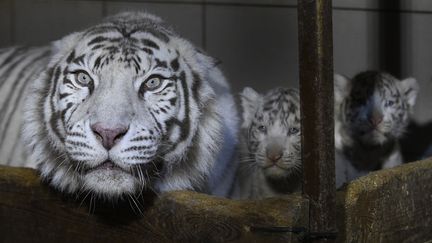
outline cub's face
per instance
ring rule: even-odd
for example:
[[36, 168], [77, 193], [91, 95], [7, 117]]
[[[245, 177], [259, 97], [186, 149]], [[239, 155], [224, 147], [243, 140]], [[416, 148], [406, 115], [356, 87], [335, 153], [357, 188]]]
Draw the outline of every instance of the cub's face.
[[188, 116], [187, 103], [188, 87], [187, 80], [191, 78], [190, 71], [179, 54], [169, 41], [157, 38], [155, 34], [137, 31], [125, 37], [121, 31], [100, 32], [96, 34], [79, 34], [68, 37], [59, 44], [61, 51], [52, 59], [50, 72], [46, 75], [51, 78], [49, 92], [44, 101], [44, 118], [51, 145], [58, 156], [55, 163], [45, 163], [41, 168], [42, 175], [51, 178], [53, 184], [66, 191], [89, 190], [97, 194], [112, 197], [133, 193], [143, 188], [158, 176], [163, 156], [176, 149], [176, 142], [180, 143], [186, 136], [188, 127], [183, 126], [182, 121]]
[[294, 173], [301, 173], [301, 147], [300, 124], [300, 117], [299, 96], [297, 90], [277, 88], [272, 90], [263, 97], [250, 88], [246, 88], [242, 93], [243, 118], [244, 118], [242, 129], [246, 133], [245, 137], [249, 154], [253, 161], [244, 161], [250, 163], [262, 170], [266, 177], [274, 179], [278, 179], [287, 177]]
[[372, 72], [365, 72], [355, 76], [349, 83], [349, 92], [343, 104], [343, 119], [346, 127], [350, 134], [354, 139], [366, 144], [374, 145], [381, 144], [401, 136], [409, 120], [410, 113], [414, 105], [417, 93], [417, 83], [415, 79], [398, 80], [390, 75], [384, 73]]

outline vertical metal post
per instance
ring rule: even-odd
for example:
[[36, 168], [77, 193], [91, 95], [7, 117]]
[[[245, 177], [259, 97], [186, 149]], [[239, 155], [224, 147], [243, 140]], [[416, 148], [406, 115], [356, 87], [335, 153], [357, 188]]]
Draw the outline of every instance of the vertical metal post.
[[379, 69], [385, 71], [389, 72], [393, 75], [400, 79], [402, 78], [402, 45], [401, 36], [402, 38], [401, 29], [401, 15], [399, 11], [401, 3], [400, 4], [401, 0], [379, 0], [379, 7], [384, 11], [379, 13], [379, 58], [380, 62], [379, 65]]
[[309, 226], [310, 236], [328, 242], [336, 228], [335, 223], [335, 178], [334, 145], [333, 68], [332, 23], [332, 0], [298, 0], [299, 66], [301, 106], [302, 142], [303, 176], [303, 193], [310, 201]]

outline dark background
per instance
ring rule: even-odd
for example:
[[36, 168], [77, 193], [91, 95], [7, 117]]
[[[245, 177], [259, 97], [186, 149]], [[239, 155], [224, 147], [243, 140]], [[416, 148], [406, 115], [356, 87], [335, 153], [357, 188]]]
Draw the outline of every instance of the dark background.
[[[145, 10], [160, 16], [173, 26], [183, 36], [202, 48], [222, 62], [221, 66], [237, 94], [244, 86], [250, 86], [261, 92], [276, 86], [289, 86], [298, 87], [297, 20], [296, 8], [297, 0], [182, 0], [160, 1], [87, 1], [65, 0], [0, 0], [0, 47], [19, 44], [42, 45], [59, 38], [69, 33], [99, 22], [103, 17], [124, 10]], [[432, 141], [432, 0], [333, 0], [334, 67], [336, 72], [349, 76], [368, 69], [386, 70], [400, 78], [412, 76], [418, 79], [421, 88], [414, 114], [414, 120], [408, 132], [404, 148], [409, 153], [415, 150], [420, 150]]]

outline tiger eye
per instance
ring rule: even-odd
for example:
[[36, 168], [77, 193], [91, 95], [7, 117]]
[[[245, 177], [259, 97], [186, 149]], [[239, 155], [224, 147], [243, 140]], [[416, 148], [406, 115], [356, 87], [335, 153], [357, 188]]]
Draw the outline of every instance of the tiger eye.
[[288, 132], [288, 135], [292, 135], [297, 134], [300, 130], [299, 129], [295, 127], [291, 127]]
[[145, 82], [145, 87], [146, 85], [147, 90], [153, 90], [158, 88], [161, 84], [162, 83], [160, 78], [158, 77], [155, 77], [151, 78]]
[[80, 84], [85, 85], [89, 84], [92, 80], [91, 78], [86, 72], [82, 71], [77, 74], [77, 80]]
[[260, 127], [259, 125], [257, 129], [261, 132], [266, 132], [266, 128], [267, 130], [266, 126], [262, 125], [260, 125]]

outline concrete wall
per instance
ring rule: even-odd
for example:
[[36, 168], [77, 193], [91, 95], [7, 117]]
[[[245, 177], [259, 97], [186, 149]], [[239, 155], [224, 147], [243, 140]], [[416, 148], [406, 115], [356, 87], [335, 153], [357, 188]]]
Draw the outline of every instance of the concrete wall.
[[[298, 86], [297, 27], [296, 0], [251, 0], [212, 0], [202, 1], [198, 0], [156, 1], [86, 1], [64, 0], [0, 0], [0, 46], [16, 44], [24, 44], [41, 45], [74, 31], [96, 23], [105, 16], [123, 10], [145, 10], [159, 15], [174, 26], [177, 31], [197, 45], [222, 62], [222, 67], [237, 93], [245, 86], [251, 86], [260, 91], [264, 91], [275, 86]], [[389, 1], [367, 0], [333, 0], [334, 8], [334, 63], [335, 71], [350, 76], [367, 69], [387, 69], [401, 77], [414, 76], [420, 81], [421, 89], [415, 113], [416, 120], [422, 124], [432, 120], [432, 27], [432, 0], [407, 0]], [[381, 3], [393, 1], [389, 6]], [[398, 7], [393, 2], [399, 2]]]

